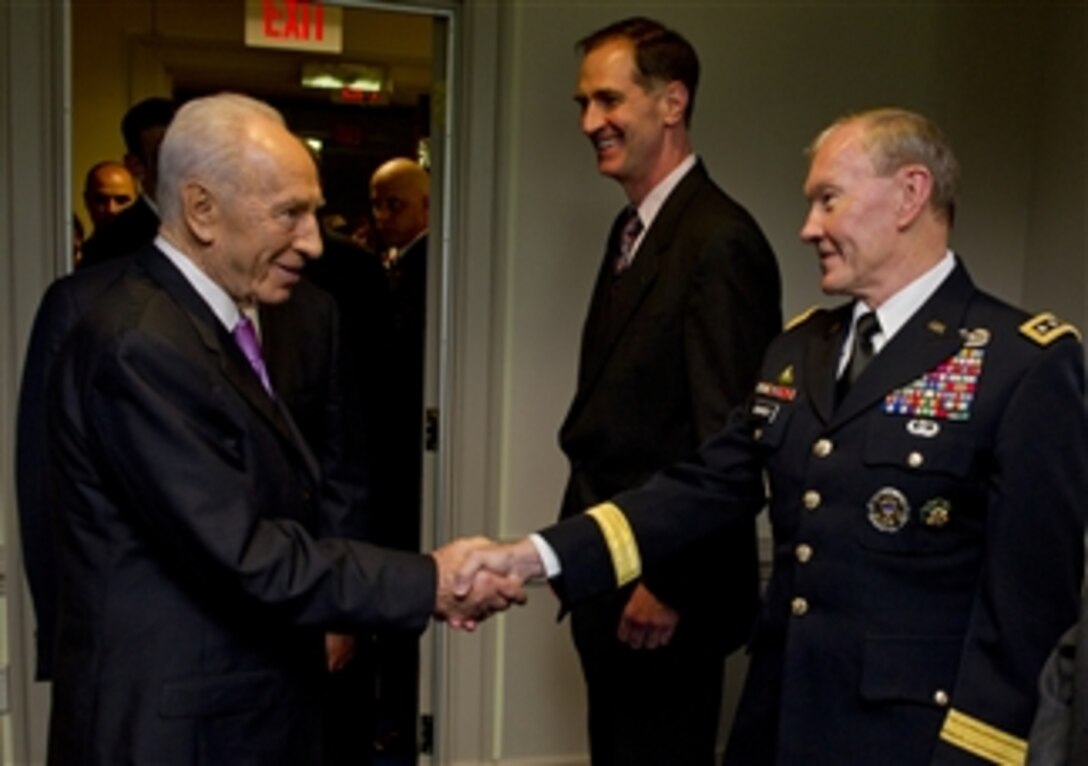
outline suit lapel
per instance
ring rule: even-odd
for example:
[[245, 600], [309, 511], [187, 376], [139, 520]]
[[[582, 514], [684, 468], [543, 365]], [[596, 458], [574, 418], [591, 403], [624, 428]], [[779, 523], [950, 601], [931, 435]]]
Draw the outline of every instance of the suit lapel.
[[170, 295], [189, 320], [211, 358], [227, 380], [275, 431], [287, 443], [297, 452], [316, 482], [320, 478], [317, 462], [292, 422], [289, 414], [276, 400], [269, 396], [240, 349], [204, 300], [169, 260], [153, 246], [149, 246], [138, 254], [138, 262], [141, 268]]
[[952, 356], [962, 347], [964, 341], [959, 331], [963, 323], [963, 317], [975, 288], [962, 264], [957, 262], [956, 268], [938, 289], [870, 363], [848, 392], [838, 408], [834, 412], [832, 425], [842, 423], [864, 412], [895, 389], [906, 385]]
[[684, 177], [671, 193], [643, 237], [631, 265], [617, 281], [612, 274], [612, 261], [615, 251], [621, 215], [614, 223], [609, 236], [606, 255], [598, 276], [593, 299], [584, 329], [578, 393], [571, 409], [572, 413], [580, 407], [601, 375], [624, 333], [654, 284], [690, 201], [709, 180], [704, 167], [699, 161]]

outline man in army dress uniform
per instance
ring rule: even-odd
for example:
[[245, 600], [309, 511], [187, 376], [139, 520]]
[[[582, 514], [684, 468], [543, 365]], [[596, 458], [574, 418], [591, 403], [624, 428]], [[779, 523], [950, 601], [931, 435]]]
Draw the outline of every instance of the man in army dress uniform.
[[808, 312], [772, 343], [750, 400], [692, 461], [664, 471], [644, 486], [525, 540], [478, 555], [470, 567], [512, 568], [524, 578], [548, 576], [567, 605], [637, 577], [642, 567], [738, 517], [759, 512], [769, 492], [775, 564], [752, 643], [749, 673], [725, 759], [726, 764], [941, 765], [1024, 762], [1040, 668], [1057, 639], [1075, 620], [1082, 565], [1082, 532], [1088, 496], [1088, 420], [1085, 416], [1084, 355], [1077, 330], [1049, 314], [1030, 316], [975, 288], [961, 260], [948, 249], [957, 182], [956, 160], [936, 127], [924, 117], [900, 110], [879, 110], [841, 119], [814, 142], [805, 192], [811, 206], [801, 234], [818, 252], [823, 290], [854, 299], [838, 309]]

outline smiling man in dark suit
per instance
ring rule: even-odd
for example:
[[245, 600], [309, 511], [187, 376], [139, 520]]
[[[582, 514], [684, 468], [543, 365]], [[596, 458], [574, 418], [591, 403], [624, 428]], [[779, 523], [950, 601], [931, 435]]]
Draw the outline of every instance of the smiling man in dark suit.
[[[773, 253], [753, 217], [715, 185], [692, 150], [689, 129], [699, 72], [698, 56], [684, 37], [652, 20], [633, 17], [585, 37], [576, 98], [581, 110], [581, 128], [595, 149], [599, 172], [619, 182], [629, 203], [613, 225], [583, 331], [577, 390], [559, 438], [572, 467], [560, 515], [567, 518], [649, 478], [654, 472], [688, 454], [724, 424], [727, 414], [750, 391], [762, 353], [781, 327], [779, 274]], [[756, 544], [753, 523], [748, 519], [700, 543], [698, 549], [661, 563], [627, 588], [575, 608], [571, 626], [587, 682], [591, 754], [594, 766], [701, 766], [712, 762], [719, 717], [724, 657], [746, 641], [758, 601]]]
[[[368, 511], [372, 494], [364, 447], [365, 434], [344, 424], [352, 420], [353, 401], [342, 379], [342, 366], [338, 361], [342, 336], [334, 299], [304, 280], [294, 287], [288, 300], [275, 304], [258, 305], [253, 320], [259, 332], [269, 375], [279, 398], [290, 413], [322, 468], [322, 511], [320, 521], [321, 535], [370, 540]], [[46, 440], [47, 391], [50, 372], [69, 332], [107, 289], [124, 275], [137, 251], [154, 241], [159, 223], [156, 213], [152, 228], [140, 227], [129, 232], [131, 252], [118, 252], [93, 265], [64, 276], [52, 283], [40, 302], [27, 348], [18, 405], [16, 467], [18, 509], [23, 557], [36, 620], [36, 680], [51, 680], [56, 598], [55, 543], [51, 519], [53, 502], [47, 473], [48, 455]], [[330, 665], [339, 667], [353, 651], [351, 647], [330, 637]], [[147, 101], [129, 111], [129, 116], [141, 114]], [[161, 133], [154, 144], [156, 160]]]
[[283, 304], [295, 288], [305, 261], [321, 254], [316, 212], [322, 196], [311, 156], [268, 106], [238, 95], [197, 99], [180, 110], [161, 148], [161, 231], [153, 244], [142, 250], [72, 331], [56, 363], [49, 417], [50, 476], [57, 493], [59, 602], [49, 757], [52, 764], [293, 764], [318, 762], [321, 744], [317, 682], [325, 667], [323, 631], [383, 626], [419, 629], [433, 613], [463, 624], [522, 595], [494, 580], [461, 600], [451, 593], [451, 569], [473, 543], [458, 542], [427, 555], [394, 552], [322, 534], [322, 470], [273, 387], [247, 317], [257, 304]]

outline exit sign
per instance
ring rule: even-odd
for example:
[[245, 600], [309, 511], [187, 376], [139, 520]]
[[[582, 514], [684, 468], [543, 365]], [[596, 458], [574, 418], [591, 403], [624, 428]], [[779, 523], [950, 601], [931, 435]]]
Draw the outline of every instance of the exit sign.
[[342, 52], [342, 8], [326, 6], [316, 0], [246, 0], [245, 41], [248, 46], [337, 53]]

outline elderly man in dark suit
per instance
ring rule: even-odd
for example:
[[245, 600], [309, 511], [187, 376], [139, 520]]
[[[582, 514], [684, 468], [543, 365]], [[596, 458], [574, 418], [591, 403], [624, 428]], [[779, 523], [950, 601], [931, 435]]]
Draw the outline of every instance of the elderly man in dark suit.
[[1082, 570], [1088, 447], [1083, 348], [1076, 329], [1048, 313], [1030, 315], [978, 289], [948, 245], [958, 176], [956, 158], [934, 123], [910, 111], [883, 109], [845, 117], [815, 141], [805, 190], [810, 206], [801, 236], [817, 249], [823, 291], [853, 298], [833, 310], [815, 310], [796, 320], [769, 348], [751, 399], [693, 459], [664, 471], [645, 485], [530, 539], [474, 556], [499, 572], [516, 565], [524, 578], [549, 573], [562, 597], [575, 604], [625, 582], [723, 525], [759, 512], [769, 491], [776, 556], [751, 647], [751, 664], [725, 759], [729, 766], [813, 764], [915, 766], [1024, 763], [1036, 703], [1039, 671], [1058, 638], [1076, 619]]
[[[581, 129], [594, 146], [599, 172], [619, 182], [629, 203], [613, 225], [583, 331], [577, 389], [559, 436], [571, 468], [560, 516], [566, 519], [648, 478], [656, 471], [687, 455], [724, 424], [727, 414], [751, 389], [762, 352], [781, 328], [779, 271], [771, 249], [751, 214], [717, 187], [692, 150], [688, 132], [700, 68], [695, 52], [682, 36], [649, 19], [635, 18], [618, 22], [585, 38], [576, 98], [581, 108]], [[587, 682], [591, 754], [594, 766], [709, 765], [715, 752], [725, 655], [746, 641], [758, 602], [756, 544], [753, 520], [745, 519], [702, 542], [700, 552], [658, 563], [636, 583], [573, 609], [572, 630]]]
[[417, 630], [433, 614], [470, 627], [479, 616], [522, 597], [516, 587], [495, 579], [459, 597], [451, 591], [452, 571], [473, 542], [457, 542], [428, 555], [395, 552], [322, 534], [322, 470], [276, 391], [248, 316], [257, 303], [272, 305], [287, 301], [307, 260], [321, 254], [316, 218], [322, 195], [311, 157], [270, 107], [242, 96], [225, 95], [195, 100], [180, 111], [161, 148], [161, 233], [94, 304], [66, 340], [54, 372], [49, 424], [50, 475], [57, 494], [59, 600], [49, 758], [52, 764], [176, 763], [291, 764], [318, 762], [321, 750], [317, 681], [325, 666], [323, 632], [385, 625]]
[[[342, 335], [333, 298], [306, 282], [299, 282], [286, 302], [258, 307], [256, 316], [270, 378], [280, 400], [284, 403], [322, 467], [322, 534], [369, 540], [370, 484], [364, 452], [365, 434], [345, 425], [353, 420], [354, 401], [341, 381], [339, 353]], [[110, 258], [102, 263], [59, 278], [48, 289], [40, 302], [29, 341], [20, 389], [17, 424], [16, 479], [22, 553], [36, 619], [36, 679], [51, 680], [56, 598], [55, 538], [51, 519], [54, 502], [47, 474], [48, 452], [46, 441], [47, 391], [50, 372], [69, 332], [103, 293], [126, 272], [132, 260], [131, 256]], [[353, 652], [353, 648], [336, 641], [341, 656], [329, 659], [337, 667]], [[152, 233], [142, 245], [152, 243]]]

